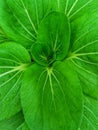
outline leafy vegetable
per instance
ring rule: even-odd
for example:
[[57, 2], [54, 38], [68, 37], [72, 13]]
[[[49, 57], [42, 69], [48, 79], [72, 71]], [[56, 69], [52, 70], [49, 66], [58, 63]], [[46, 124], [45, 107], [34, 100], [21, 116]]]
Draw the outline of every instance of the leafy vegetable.
[[0, 130], [59, 130], [98, 130], [98, 0], [54, 0], [56, 1], [48, 0], [0, 0]]

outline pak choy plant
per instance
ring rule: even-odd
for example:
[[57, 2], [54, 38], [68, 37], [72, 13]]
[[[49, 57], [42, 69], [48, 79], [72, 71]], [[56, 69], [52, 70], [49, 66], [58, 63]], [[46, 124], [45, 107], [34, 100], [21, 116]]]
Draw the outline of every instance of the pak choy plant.
[[98, 0], [30, 0], [0, 0], [0, 130], [98, 130]]

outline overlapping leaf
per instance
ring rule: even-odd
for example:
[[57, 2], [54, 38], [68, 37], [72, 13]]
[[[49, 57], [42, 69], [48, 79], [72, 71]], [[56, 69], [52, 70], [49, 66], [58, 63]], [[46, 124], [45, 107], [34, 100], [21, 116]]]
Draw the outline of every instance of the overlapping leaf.
[[51, 1], [45, 0], [44, 1], [43, 3], [43, 0], [25, 0], [5, 0], [7, 1], [1, 0], [0, 3], [0, 24], [6, 32], [10, 38], [16, 41], [17, 41], [26, 47], [31, 47], [29, 46], [33, 44], [32, 43], [36, 41], [37, 33], [38, 28], [40, 23], [43, 18], [50, 10], [50, 5]]
[[30, 58], [28, 53], [22, 46], [15, 44], [17, 43], [10, 42], [12, 43], [8, 43], [2, 44], [0, 46], [0, 120], [2, 120], [6, 118], [8, 118], [19, 111], [21, 109], [19, 93], [20, 87], [22, 81], [22, 77], [23, 73], [26, 68], [26, 67], [30, 62]]
[[63, 130], [61, 129], [68, 130], [76, 130], [79, 126], [81, 121], [82, 113], [83, 102], [82, 101], [82, 93], [78, 78], [77, 78], [76, 74], [69, 63], [61, 63], [58, 62], [54, 64], [54, 67], [50, 68], [42, 67], [36, 64], [32, 65], [26, 72], [23, 81], [21, 92], [21, 98], [23, 110], [25, 118], [26, 121], [30, 129], [31, 130], [33, 129], [38, 130]]
[[[71, 42], [71, 52], [69, 53], [70, 57], [69, 59], [70, 59], [75, 66], [75, 69], [79, 78], [81, 83], [81, 87], [83, 88], [84, 100], [84, 108], [83, 121], [80, 129], [86, 130], [90, 129], [91, 130], [95, 129], [94, 130], [98, 129], [98, 124], [97, 126], [98, 121], [97, 114], [98, 112], [96, 108], [98, 105], [98, 17], [97, 12], [98, 14], [98, 8], [97, 10], [96, 5], [98, 5], [98, 1], [94, 0], [92, 0], [92, 2], [88, 5], [90, 6], [85, 6], [81, 12], [77, 12], [79, 13], [74, 17], [73, 16], [73, 20], [71, 23], [72, 34], [71, 35], [72, 39]], [[95, 103], [95, 110], [92, 106], [92, 104], [94, 105]], [[84, 12], [85, 12], [84, 15], [82, 15], [80, 14]]]
[[36, 61], [41, 64], [46, 64], [50, 62], [50, 63], [56, 60], [63, 60], [66, 56], [68, 52], [70, 41], [70, 25], [66, 16], [62, 13], [54, 12], [52, 12], [48, 15], [47, 15], [40, 25], [38, 32], [38, 34], [37, 43], [34, 44], [31, 49], [32, 54], [33, 58]]

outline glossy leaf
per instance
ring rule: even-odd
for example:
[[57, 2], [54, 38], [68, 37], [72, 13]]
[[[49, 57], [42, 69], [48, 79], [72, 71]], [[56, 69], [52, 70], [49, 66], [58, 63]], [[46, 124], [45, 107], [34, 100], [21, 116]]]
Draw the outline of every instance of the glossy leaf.
[[22, 76], [27, 66], [30, 62], [30, 58], [28, 52], [20, 45], [15, 44], [17, 43], [10, 42], [12, 43], [8, 43], [2, 44], [0, 46], [0, 120], [2, 120], [6, 118], [8, 118], [13, 115], [19, 111], [20, 111], [21, 107], [20, 102], [19, 92], [22, 80]]
[[51, 63], [56, 60], [63, 60], [66, 56], [68, 52], [70, 41], [70, 25], [66, 16], [62, 13], [54, 12], [52, 12], [48, 15], [47, 15], [40, 25], [38, 32], [38, 34], [37, 43], [32, 46], [31, 51], [33, 59], [39, 63], [40, 64], [46, 64], [50, 62]]
[[39, 130], [43, 129], [44, 130], [71, 130], [76, 130], [79, 126], [81, 121], [83, 104], [82, 97], [82, 93], [78, 78], [77, 77], [75, 71], [72, 70], [72, 67], [70, 63], [68, 63], [56, 62], [52, 68], [50, 68], [42, 67], [36, 64], [32, 65], [26, 72], [24, 77], [22, 86], [21, 91], [21, 100], [25, 119], [30, 129]]

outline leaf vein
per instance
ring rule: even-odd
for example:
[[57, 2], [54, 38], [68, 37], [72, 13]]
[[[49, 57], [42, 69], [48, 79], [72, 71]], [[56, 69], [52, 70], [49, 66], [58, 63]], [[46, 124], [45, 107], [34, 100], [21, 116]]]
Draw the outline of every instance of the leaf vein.
[[80, 69], [84, 71], [97, 77], [98, 77], [98, 75], [88, 70], [87, 70], [79, 65], [75, 62], [72, 60], [71, 60], [74, 65]]
[[24, 9], [29, 21], [33, 28], [36, 34], [37, 34], [37, 31], [35, 26], [33, 22], [34, 21], [32, 21], [28, 11], [26, 8], [24, 3], [23, 0], [21, 0], [21, 4], [22, 3]]
[[81, 7], [71, 15], [69, 17], [70, 19], [75, 15], [82, 9], [92, 2], [94, 0], [89, 0], [88, 2]]
[[67, 16], [69, 16], [76, 5], [78, 1], [79, 0], [75, 0], [75, 1], [70, 9], [67, 14]]

